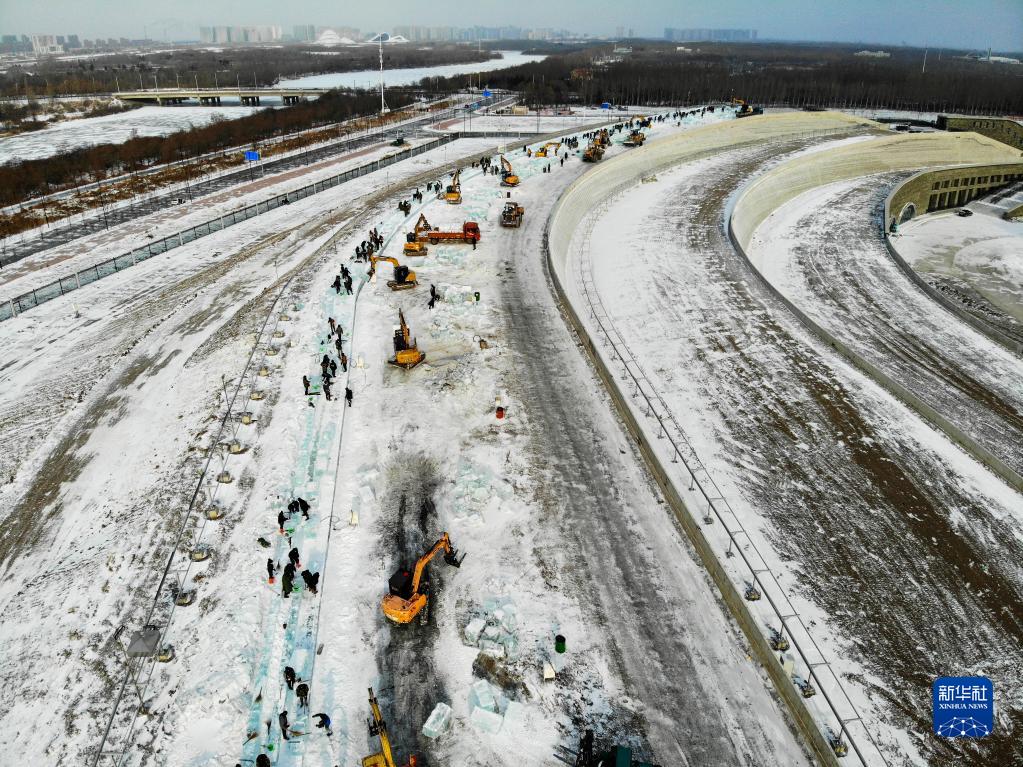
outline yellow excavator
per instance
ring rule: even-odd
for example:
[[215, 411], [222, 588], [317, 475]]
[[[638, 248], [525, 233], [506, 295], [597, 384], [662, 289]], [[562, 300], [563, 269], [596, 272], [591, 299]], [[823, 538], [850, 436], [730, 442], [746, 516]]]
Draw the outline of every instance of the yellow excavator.
[[421, 233], [431, 231], [432, 228], [425, 216], [422, 212], [413, 231], [406, 234], [406, 242], [403, 247], [403, 252], [409, 256], [424, 256], [428, 254], [428, 249], [425, 241], [420, 238]]
[[400, 309], [399, 312], [399, 326], [394, 329], [393, 342], [396, 357], [388, 360], [388, 363], [405, 369], [410, 370], [423, 361], [426, 355], [418, 349], [415, 339], [410, 339], [410, 330]]
[[602, 145], [596, 141], [594, 141], [587, 146], [583, 153], [582, 160], [585, 162], [595, 163], [602, 159], [604, 153], [604, 149]]
[[561, 146], [561, 142], [547, 142], [544, 146], [537, 150], [534, 154], [535, 157], [543, 158], [548, 157], [552, 147], [556, 157], [557, 152]]
[[513, 171], [511, 163], [506, 159], [504, 155], [501, 155], [502, 177], [501, 186], [512, 187], [518, 186], [520, 182], [519, 178]]
[[462, 204], [462, 197], [460, 189], [460, 175], [461, 169], [457, 169], [450, 184], [445, 188], [444, 198], [447, 203], [452, 204]]
[[388, 287], [395, 291], [415, 288], [418, 284], [415, 272], [410, 270], [408, 266], [402, 265], [393, 257], [371, 256], [371, 267], [369, 273], [371, 277], [375, 272], [377, 262], [381, 261], [391, 263], [393, 266], [394, 279], [387, 282]]
[[[465, 555], [459, 558], [457, 550], [452, 547], [448, 533], [446, 531], [427, 553], [420, 557], [412, 570], [402, 565], [389, 580], [389, 592], [382, 601], [382, 610], [388, 619], [399, 624], [409, 624], [428, 605], [428, 582], [423, 584], [423, 574], [427, 564], [440, 552], [444, 551], [444, 562], [454, 567], [460, 567]], [[427, 614], [423, 613], [424, 623]]]
[[607, 129], [603, 128], [596, 137], [595, 141], [598, 145], [602, 147], [606, 147], [611, 144], [611, 140], [610, 135]]
[[369, 688], [369, 702], [373, 719], [368, 722], [369, 736], [374, 737], [380, 736], [380, 751], [364, 758], [361, 763], [363, 767], [415, 767], [417, 763], [415, 756], [410, 756], [408, 762], [398, 765], [394, 759], [385, 721], [382, 716], [379, 705], [372, 688]]

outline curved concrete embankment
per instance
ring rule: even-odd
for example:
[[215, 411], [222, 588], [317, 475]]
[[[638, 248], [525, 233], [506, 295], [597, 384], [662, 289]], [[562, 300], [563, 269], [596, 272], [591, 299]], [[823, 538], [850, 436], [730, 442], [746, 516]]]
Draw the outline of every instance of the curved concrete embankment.
[[1018, 159], [1018, 152], [994, 140], [972, 133], [923, 133], [891, 136], [835, 148], [823, 153], [816, 153], [791, 160], [752, 181], [742, 193], [731, 216], [735, 237], [743, 248], [747, 247], [754, 231], [774, 210], [810, 189], [841, 180], [887, 172], [914, 171], [929, 167], [945, 167], [957, 165], [1008, 163]]
[[758, 659], [787, 706], [806, 741], [821, 764], [835, 767], [839, 764], [817, 722], [775, 656], [755, 616], [721, 564], [695, 516], [685, 504], [649, 441], [617, 379], [596, 350], [597, 339], [591, 337], [581, 317], [586, 311], [585, 303], [572, 304], [580, 298], [567, 290], [574, 282], [569, 270], [569, 251], [573, 236], [586, 215], [619, 188], [631, 186], [646, 176], [673, 165], [746, 145], [790, 137], [848, 133], [870, 128], [870, 122], [835, 113], [792, 113], [713, 125], [680, 134], [600, 163], [566, 190], [549, 216], [545, 240], [549, 268], [560, 301], [626, 427], [637, 444], [650, 471], [687, 534]]
[[941, 430], [957, 444], [1016, 490], [1023, 492], [1023, 477], [1003, 460], [926, 400], [824, 328], [773, 285], [747, 254], [754, 232], [772, 212], [809, 190], [839, 181], [886, 172], [909, 171], [929, 167], [946, 167], [952, 164], [972, 164], [1008, 162], [1016, 158], [1014, 150], [990, 139], [974, 134], [931, 133], [895, 136], [836, 148], [827, 152], [795, 158], [763, 174], [749, 184], [737, 198], [728, 223], [728, 230], [734, 246], [771, 293], [788, 307], [806, 327], [853, 365]]

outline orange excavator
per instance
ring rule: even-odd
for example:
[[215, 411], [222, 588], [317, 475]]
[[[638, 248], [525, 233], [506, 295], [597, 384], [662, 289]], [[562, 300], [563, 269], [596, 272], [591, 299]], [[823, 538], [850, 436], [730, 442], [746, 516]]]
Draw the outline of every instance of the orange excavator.
[[426, 245], [426, 238], [421, 238], [421, 234], [433, 230], [426, 217], [422, 212], [412, 232], [407, 233], [406, 240], [403, 249], [404, 254], [408, 256], [424, 256], [428, 254], [428, 249]]
[[[446, 531], [427, 553], [420, 557], [412, 570], [402, 565], [389, 580], [389, 592], [382, 601], [382, 610], [388, 619], [399, 624], [409, 624], [428, 605], [428, 581], [423, 582], [423, 575], [427, 564], [440, 552], [444, 551], [444, 560], [449, 566], [460, 567], [465, 555], [459, 558], [457, 550], [452, 547], [448, 533]], [[428, 613], [424, 613], [422, 619], [424, 623]]]
[[386, 724], [382, 716], [379, 705], [372, 688], [369, 688], [369, 701], [373, 719], [368, 722], [369, 736], [374, 737], [380, 736], [380, 751], [362, 759], [362, 767], [416, 767], [417, 761], [414, 756], [410, 756], [409, 761], [400, 765], [394, 760]]
[[444, 198], [447, 203], [452, 204], [462, 204], [462, 197], [460, 189], [460, 175], [461, 169], [457, 169], [450, 184], [445, 188]]
[[399, 326], [394, 329], [393, 342], [396, 357], [388, 360], [388, 363], [409, 371], [423, 361], [426, 355], [418, 349], [415, 339], [411, 339], [410, 330], [404, 318], [402, 310], [399, 310]]
[[582, 159], [585, 162], [595, 163], [601, 160], [604, 154], [604, 147], [597, 141], [592, 141], [583, 152]]
[[371, 256], [371, 266], [369, 274], [372, 277], [375, 272], [377, 262], [381, 261], [391, 263], [394, 268], [394, 279], [387, 282], [388, 287], [394, 291], [409, 289], [415, 288], [418, 284], [415, 272], [410, 270], [408, 266], [402, 265], [393, 257]]
[[501, 186], [512, 187], [519, 186], [520, 180], [518, 176], [514, 174], [512, 166], [505, 156], [501, 154], [502, 177]]

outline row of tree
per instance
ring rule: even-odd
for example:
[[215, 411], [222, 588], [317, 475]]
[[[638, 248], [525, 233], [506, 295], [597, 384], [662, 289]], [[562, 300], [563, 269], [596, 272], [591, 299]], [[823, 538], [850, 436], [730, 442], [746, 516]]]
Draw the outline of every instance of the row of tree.
[[[999, 114], [1023, 114], [1023, 67], [964, 58], [962, 54], [895, 48], [887, 59], [855, 56], [856, 49], [843, 46], [751, 45], [713, 45], [689, 51], [677, 51], [674, 45], [643, 45], [616, 61], [605, 48], [549, 57], [543, 61], [490, 73], [489, 86], [520, 91], [529, 104], [599, 103], [603, 102], [660, 105], [686, 105], [742, 98], [753, 103], [771, 105], [855, 107]], [[462, 83], [456, 78], [428, 80], [429, 88], [441, 91], [458, 88]]]
[[[378, 68], [378, 49], [372, 46], [345, 47], [327, 50], [295, 45], [278, 48], [242, 47], [219, 52], [200, 48], [187, 48], [143, 54], [117, 54], [99, 59], [60, 60], [54, 58], [41, 60], [30, 67], [12, 66], [0, 75], [0, 95], [22, 97], [104, 93], [141, 88], [172, 87], [179, 83], [184, 87], [269, 86], [281, 79], [313, 73], [333, 73]], [[432, 47], [392, 46], [384, 49], [384, 64], [387, 69], [422, 67], [484, 61], [497, 54], [464, 46], [445, 45]]]
[[[137, 172], [153, 165], [187, 159], [233, 147], [254, 146], [261, 141], [302, 130], [376, 113], [379, 108], [379, 95], [365, 92], [347, 93], [332, 91], [316, 100], [278, 109], [266, 109], [239, 119], [218, 121], [163, 137], [136, 137], [124, 143], [92, 146], [47, 158], [0, 166], [0, 205], [5, 206], [20, 203], [45, 194], [116, 175]], [[411, 97], [396, 92], [388, 94], [388, 103], [395, 109], [411, 103]]]

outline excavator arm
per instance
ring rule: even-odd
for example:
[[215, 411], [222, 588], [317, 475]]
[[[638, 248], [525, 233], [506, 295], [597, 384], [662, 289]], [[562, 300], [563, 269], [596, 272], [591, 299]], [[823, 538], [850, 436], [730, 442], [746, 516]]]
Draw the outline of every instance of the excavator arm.
[[501, 155], [500, 159], [501, 161], [502, 170], [507, 174], [512, 174], [512, 166], [510, 162], [506, 159], [504, 155]]
[[417, 236], [424, 231], [431, 231], [432, 228], [425, 216], [425, 213], [421, 213], [414, 228], [415, 233]]
[[458, 552], [452, 547], [448, 533], [446, 531], [430, 550], [417, 561], [413, 575], [412, 588], [413, 593], [418, 593], [422, 576], [426, 566], [440, 551], [444, 550], [444, 559], [447, 564], [457, 567], [459, 567], [464, 556], [460, 560], [458, 557]]

